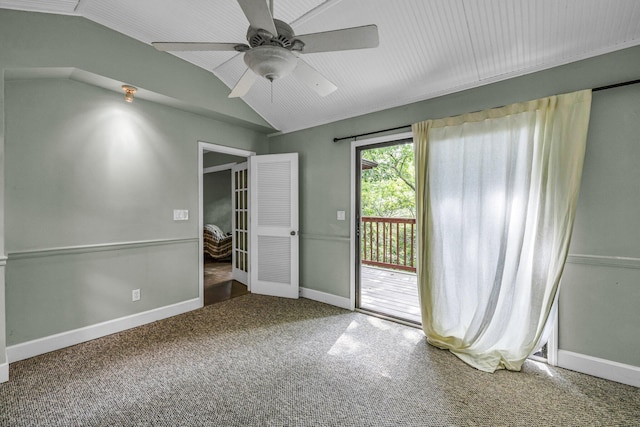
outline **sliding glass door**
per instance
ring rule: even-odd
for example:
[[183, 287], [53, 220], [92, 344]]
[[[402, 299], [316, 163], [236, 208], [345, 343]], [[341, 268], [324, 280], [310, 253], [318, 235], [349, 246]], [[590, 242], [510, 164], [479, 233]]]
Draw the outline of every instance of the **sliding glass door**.
[[416, 278], [415, 257], [415, 195], [413, 146], [411, 138], [372, 145], [361, 146], [356, 149], [356, 223], [357, 248], [356, 253], [356, 309], [416, 324], [421, 324]]

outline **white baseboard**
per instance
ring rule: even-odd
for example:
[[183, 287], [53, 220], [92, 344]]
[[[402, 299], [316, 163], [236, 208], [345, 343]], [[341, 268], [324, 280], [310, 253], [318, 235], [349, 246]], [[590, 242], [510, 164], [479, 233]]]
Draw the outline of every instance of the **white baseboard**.
[[[194, 299], [147, 311], [73, 330], [10, 346], [6, 348], [8, 364], [81, 343], [163, 319], [203, 307], [199, 298]], [[0, 365], [0, 380], [2, 377], [2, 365]]]
[[564, 350], [558, 350], [557, 366], [598, 377], [637, 387], [640, 387], [640, 367], [635, 366], [568, 351]]
[[300, 296], [305, 298], [332, 305], [349, 310], [351, 310], [351, 302], [349, 298], [342, 297], [327, 293], [302, 287], [300, 289]]
[[7, 382], [9, 379], [9, 362], [4, 362], [6, 363], [0, 364], [0, 383]]

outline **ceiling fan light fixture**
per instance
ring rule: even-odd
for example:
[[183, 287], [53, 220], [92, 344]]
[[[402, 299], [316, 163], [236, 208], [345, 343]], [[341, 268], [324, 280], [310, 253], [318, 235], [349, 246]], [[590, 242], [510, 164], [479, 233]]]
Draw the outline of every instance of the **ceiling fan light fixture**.
[[233, 88], [228, 97], [232, 98], [241, 97], [245, 95], [259, 76], [272, 82], [292, 74], [321, 96], [326, 96], [335, 91], [337, 87], [301, 58], [300, 54], [352, 50], [378, 47], [379, 41], [377, 26], [373, 24], [307, 34], [296, 36], [290, 25], [278, 19], [273, 19], [273, 0], [269, 0], [269, 4], [264, 0], [236, 0], [250, 24], [246, 36], [248, 44], [208, 42], [152, 42], [153, 47], [161, 51], [231, 51], [244, 53], [244, 60], [248, 68]]
[[244, 55], [244, 60], [247, 66], [255, 73], [271, 81], [284, 77], [292, 73], [296, 67], [298, 59], [296, 55], [289, 50], [280, 46], [266, 45], [261, 45], [247, 51]]

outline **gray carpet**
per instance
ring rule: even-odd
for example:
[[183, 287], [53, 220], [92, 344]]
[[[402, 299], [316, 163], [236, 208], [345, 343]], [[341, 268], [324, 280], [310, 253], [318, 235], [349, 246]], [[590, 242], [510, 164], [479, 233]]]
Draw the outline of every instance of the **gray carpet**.
[[307, 300], [286, 300], [250, 294], [152, 324], [10, 365], [11, 382], [0, 384], [0, 426], [314, 426], [573, 425], [640, 425], [640, 389], [528, 361], [521, 373], [500, 371], [492, 375], [472, 369], [449, 353], [427, 345], [419, 330]]

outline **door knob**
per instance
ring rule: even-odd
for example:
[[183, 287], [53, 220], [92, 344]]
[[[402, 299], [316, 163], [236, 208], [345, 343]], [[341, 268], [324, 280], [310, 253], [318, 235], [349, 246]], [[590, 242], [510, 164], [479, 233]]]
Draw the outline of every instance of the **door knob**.
[[296, 235], [296, 231], [291, 231], [290, 234], [291, 236], [295, 236]]

